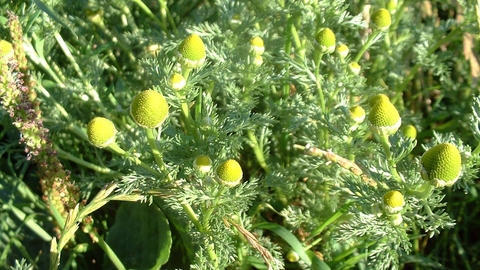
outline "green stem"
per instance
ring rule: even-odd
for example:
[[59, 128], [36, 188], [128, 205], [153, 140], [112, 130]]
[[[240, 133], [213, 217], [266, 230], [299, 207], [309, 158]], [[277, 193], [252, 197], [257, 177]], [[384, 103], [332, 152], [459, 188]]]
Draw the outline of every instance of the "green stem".
[[393, 177], [396, 181], [400, 183], [404, 183], [405, 182], [401, 176], [399, 174], [396, 168], [396, 165], [393, 158], [390, 148], [391, 147], [388, 139], [388, 135], [380, 135], [380, 141], [383, 147], [390, 168], [390, 172], [391, 172]]
[[156, 15], [152, 13], [152, 12], [148, 7], [148, 6], [144, 4], [141, 0], [131, 0], [136, 4], [137, 4], [144, 13], [151, 19], [160, 26], [160, 27], [164, 32], [168, 34], [169, 32], [166, 26], [158, 19]]
[[219, 201], [221, 197], [225, 192], [228, 188], [222, 185], [221, 185], [216, 195], [215, 196], [213, 203], [207, 207], [206, 206], [207, 209], [202, 219], [202, 224], [206, 227], [208, 227], [207, 224], [213, 212], [216, 208], [215, 208], [218, 204]]
[[98, 240], [98, 244], [102, 249], [107, 256], [118, 270], [126, 270], [126, 268], [116, 254], [104, 240], [103, 237], [99, 236], [96, 232], [95, 230], [91, 230], [89, 233], [93, 234], [97, 239]]
[[69, 160], [87, 168], [91, 169], [97, 172], [105, 174], [121, 174], [110, 169], [109, 168], [100, 166], [86, 161], [75, 156], [63, 150], [57, 146], [55, 146], [55, 149], [59, 157], [60, 158], [64, 159]]
[[127, 158], [134, 162], [136, 164], [140, 166], [148, 171], [154, 175], [155, 175], [158, 177], [163, 177], [163, 174], [160, 173], [139, 159], [135, 157], [128, 155], [126, 151], [121, 148], [115, 143], [112, 144], [108, 146], [109, 151], [110, 150], [117, 154], [118, 154]]
[[160, 170], [167, 178], [169, 182], [172, 182], [173, 180], [168, 172], [161, 153], [157, 145], [155, 137], [153, 131], [153, 129], [147, 128], [145, 130], [148, 142], [155, 160]]
[[373, 30], [373, 31], [369, 36], [367, 40], [363, 45], [357, 54], [353, 61], [358, 63], [365, 52], [372, 44], [373, 42], [376, 38], [381, 32], [380, 30]]
[[268, 175], [271, 171], [269, 167], [266, 162], [264, 154], [262, 150], [259, 145], [258, 141], [254, 134], [254, 130], [247, 130], [248, 140], [249, 138], [249, 143], [252, 148], [254, 152], [254, 154], [259, 164], [265, 172]]

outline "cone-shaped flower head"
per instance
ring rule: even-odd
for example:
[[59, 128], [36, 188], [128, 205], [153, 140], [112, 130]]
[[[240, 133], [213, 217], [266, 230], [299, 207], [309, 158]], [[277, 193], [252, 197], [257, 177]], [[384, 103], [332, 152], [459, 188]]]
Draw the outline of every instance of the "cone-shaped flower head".
[[231, 159], [224, 162], [217, 167], [216, 173], [219, 180], [221, 184], [231, 187], [238, 185], [243, 176], [243, 172], [241, 167], [238, 162], [232, 159]]
[[382, 100], [390, 102], [390, 101], [387, 95], [383, 94], [379, 94], [372, 96], [369, 100], [369, 107], [372, 108], [378, 101]]
[[401, 128], [402, 132], [406, 138], [407, 137], [413, 139], [413, 140], [416, 139], [417, 135], [417, 131], [415, 127], [412, 125], [407, 125]]
[[8, 61], [9, 59], [14, 57], [14, 52], [12, 44], [9, 42], [4, 40], [0, 40], [0, 59], [3, 59], [4, 61]]
[[135, 122], [140, 126], [146, 128], [155, 128], [161, 125], [168, 116], [168, 105], [163, 95], [157, 91], [151, 90], [146, 90], [139, 93], [134, 97], [130, 107], [130, 113]]
[[403, 208], [405, 204], [405, 201], [403, 196], [402, 193], [396, 190], [391, 190], [384, 194], [383, 199], [383, 207], [386, 213], [389, 214], [395, 214], [400, 212]]
[[169, 83], [172, 89], [176, 90], [180, 90], [184, 88], [186, 84], [186, 81], [182, 74], [177, 73], [173, 73], [169, 78]]
[[383, 8], [376, 10], [371, 16], [372, 27], [379, 30], [384, 31], [388, 29], [390, 27], [391, 23], [391, 17], [390, 13], [387, 9]]
[[196, 68], [202, 65], [205, 61], [206, 57], [206, 53], [205, 46], [201, 38], [196, 34], [192, 34], [184, 39], [180, 44], [178, 48], [177, 54], [178, 60], [182, 65], [188, 68]]
[[339, 55], [341, 59], [343, 59], [348, 55], [349, 51], [349, 49], [347, 45], [343, 44], [339, 44], [336, 48], [336, 51], [338, 55]]
[[462, 163], [460, 152], [454, 144], [446, 143], [442, 143], [430, 148], [421, 158], [420, 165], [421, 175], [423, 179], [427, 181], [432, 185], [436, 187], [450, 187], [457, 181], [461, 173]]
[[354, 74], [359, 74], [361, 70], [361, 66], [356, 62], [352, 62], [347, 66], [349, 66], [349, 70]]
[[317, 34], [315, 38], [316, 43], [314, 44], [321, 53], [330, 53], [334, 52], [336, 40], [335, 35], [331, 29], [329, 28], [322, 28]]
[[209, 157], [209, 156], [204, 155], [200, 155], [196, 157], [193, 163], [194, 168], [199, 172], [204, 174], [209, 172], [212, 166], [212, 161]]
[[401, 119], [399, 114], [396, 108], [389, 101], [385, 100], [378, 100], [373, 107], [370, 112], [368, 118], [368, 123], [370, 128], [372, 132], [380, 136], [388, 136], [394, 134], [399, 128], [401, 124]]
[[363, 122], [366, 116], [365, 110], [360, 106], [357, 105], [350, 108], [349, 113], [350, 111], [350, 118], [357, 124], [359, 124]]
[[250, 50], [256, 55], [261, 55], [263, 54], [265, 50], [264, 43], [263, 39], [257, 36], [253, 38], [252, 38], [249, 43], [250, 45]]
[[91, 144], [97, 147], [102, 148], [106, 147], [115, 142], [115, 136], [117, 131], [112, 121], [108, 119], [101, 117], [95, 117], [88, 123], [87, 130], [87, 135], [89, 140]]

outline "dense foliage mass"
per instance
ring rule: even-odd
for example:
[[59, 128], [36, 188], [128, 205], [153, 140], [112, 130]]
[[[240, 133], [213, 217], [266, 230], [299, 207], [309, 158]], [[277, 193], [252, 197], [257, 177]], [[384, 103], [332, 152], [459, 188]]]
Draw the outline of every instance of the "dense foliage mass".
[[473, 0], [451, 1], [376, 0], [372, 1], [254, 0], [163, 0], [151, 1], [23, 0], [0, 3], [0, 229], [0, 268], [29, 269], [367, 269], [435, 268], [472, 269], [480, 268], [478, 232], [478, 163], [480, 159], [479, 35], [480, 4]]

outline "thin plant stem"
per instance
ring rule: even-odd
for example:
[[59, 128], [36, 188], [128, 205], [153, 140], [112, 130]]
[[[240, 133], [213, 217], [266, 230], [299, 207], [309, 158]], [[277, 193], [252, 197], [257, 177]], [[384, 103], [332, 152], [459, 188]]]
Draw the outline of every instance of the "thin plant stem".
[[373, 42], [378, 36], [382, 32], [379, 30], [373, 30], [373, 31], [369, 36], [367, 40], [363, 45], [359, 51], [356, 56], [353, 60], [353, 62], [357, 62], [358, 63], [365, 52], [372, 44]]
[[73, 155], [63, 150], [57, 146], [55, 146], [55, 149], [59, 157], [60, 158], [68, 160], [75, 162], [75, 163], [103, 174], [115, 174], [122, 175], [118, 172], [116, 172], [106, 167], [101, 166], [88, 162]]
[[147, 128], [145, 130], [148, 142], [155, 160], [160, 170], [167, 178], [169, 182], [172, 182], [173, 180], [170, 175], [163, 160], [163, 157], [157, 145], [155, 137], [153, 131], [153, 129]]
[[249, 144], [252, 148], [254, 152], [254, 154], [259, 164], [265, 172], [265, 173], [269, 174], [271, 171], [268, 165], [267, 165], [263, 151], [260, 147], [257, 139], [255, 135], [253, 130], [247, 130], [248, 140], [249, 138]]
[[127, 158], [136, 164], [140, 166], [148, 171], [154, 175], [158, 177], [163, 177], [163, 175], [156, 170], [151, 167], [150, 166], [139, 159], [133, 156], [128, 155], [126, 151], [121, 148], [115, 143], [112, 144], [108, 146], [109, 151], [110, 150], [117, 154], [118, 154]]
[[390, 168], [390, 172], [391, 172], [393, 177], [396, 181], [400, 183], [405, 183], [404, 179], [400, 176], [396, 168], [396, 165], [393, 158], [390, 148], [391, 147], [388, 139], [388, 135], [380, 135], [380, 141], [384, 150], [384, 152], [387, 158], [388, 163]]

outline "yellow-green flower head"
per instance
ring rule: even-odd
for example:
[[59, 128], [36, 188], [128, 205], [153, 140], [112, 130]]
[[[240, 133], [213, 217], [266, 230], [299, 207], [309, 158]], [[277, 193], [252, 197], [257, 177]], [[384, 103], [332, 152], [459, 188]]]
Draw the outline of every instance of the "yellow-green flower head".
[[402, 132], [404, 135], [404, 136], [412, 139], [415, 140], [417, 136], [417, 132], [416, 128], [412, 125], [407, 125], [401, 128]]
[[323, 28], [316, 34], [315, 41], [315, 46], [319, 49], [321, 53], [331, 53], [335, 51], [335, 47], [336, 41], [335, 35], [331, 29], [329, 28]]
[[291, 250], [290, 249], [286, 255], [286, 259], [290, 262], [294, 263], [299, 261], [300, 259], [300, 257], [298, 253], [292, 249]]
[[383, 199], [383, 207], [386, 213], [389, 214], [395, 214], [400, 212], [403, 208], [405, 204], [405, 201], [403, 196], [402, 193], [396, 190], [391, 190], [384, 194]]
[[159, 126], [164, 122], [168, 115], [168, 105], [163, 95], [157, 91], [151, 90], [146, 90], [139, 93], [134, 97], [130, 107], [130, 113], [135, 122], [140, 126], [146, 128], [155, 128]]
[[358, 75], [360, 73], [361, 67], [357, 62], [352, 62], [347, 66], [349, 66], [349, 70], [354, 74]]
[[371, 16], [372, 27], [379, 30], [384, 31], [388, 29], [390, 27], [391, 23], [391, 17], [390, 13], [387, 9], [383, 8], [379, 8], [381, 9], [376, 10]]
[[238, 162], [232, 159], [231, 159], [224, 162], [217, 167], [216, 173], [220, 183], [226, 186], [231, 187], [238, 185], [243, 176], [243, 172], [241, 167]]
[[372, 132], [381, 136], [388, 136], [394, 134], [399, 128], [401, 124], [401, 118], [397, 110], [394, 106], [390, 101], [384, 100], [378, 100], [375, 104], [371, 110], [368, 117], [368, 123], [370, 128]]
[[193, 163], [194, 168], [199, 172], [204, 174], [209, 172], [211, 169], [212, 165], [212, 161], [209, 157], [209, 156], [204, 155], [200, 155], [196, 157]]
[[336, 53], [339, 55], [341, 59], [343, 59], [348, 55], [349, 51], [349, 49], [347, 45], [343, 44], [339, 44], [336, 48]]
[[178, 48], [177, 54], [178, 60], [182, 65], [188, 68], [196, 68], [202, 65], [205, 61], [206, 57], [206, 53], [205, 46], [201, 38], [196, 34], [191, 34], [181, 42]]
[[106, 147], [115, 142], [115, 138], [117, 131], [112, 121], [108, 119], [101, 117], [95, 117], [88, 123], [87, 130], [87, 135], [89, 140], [91, 144], [97, 147], [102, 148]]
[[264, 43], [263, 39], [257, 36], [253, 38], [252, 38], [249, 43], [250, 45], [250, 50], [256, 55], [261, 55], [263, 54], [265, 50]]
[[0, 40], [0, 59], [4, 59], [2, 60], [7, 61], [10, 59], [14, 57], [14, 52], [12, 44], [9, 42], [4, 40]]
[[177, 73], [173, 73], [169, 78], [169, 83], [172, 89], [176, 90], [180, 90], [184, 88], [186, 84], [186, 81], [182, 74]]
[[383, 94], [379, 94], [372, 96], [369, 100], [369, 107], [372, 108], [378, 101], [382, 100], [390, 102], [390, 100], [387, 95]]
[[349, 109], [350, 114], [350, 118], [357, 124], [359, 124], [363, 122], [366, 116], [365, 110], [360, 106], [356, 105], [358, 106], [354, 106]]
[[455, 145], [448, 143], [442, 143], [431, 148], [421, 157], [420, 166], [421, 177], [435, 187], [451, 187], [458, 179], [460, 177], [462, 165], [462, 161], [460, 153]]

